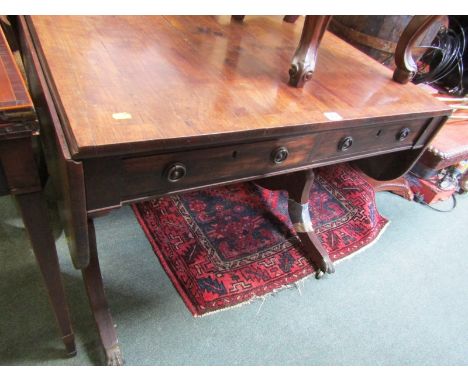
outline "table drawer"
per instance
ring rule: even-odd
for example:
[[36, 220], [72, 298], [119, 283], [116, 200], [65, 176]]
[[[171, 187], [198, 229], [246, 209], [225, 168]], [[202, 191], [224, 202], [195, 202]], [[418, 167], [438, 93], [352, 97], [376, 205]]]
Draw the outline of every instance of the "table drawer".
[[293, 167], [298, 167], [309, 161], [314, 150], [318, 145], [319, 135], [312, 134], [305, 136], [276, 140], [270, 140], [244, 144], [234, 145], [150, 156], [124, 159], [122, 166], [123, 181], [126, 196], [138, 195], [145, 192], [165, 193], [174, 190], [191, 188], [206, 184], [213, 184], [234, 179], [240, 179], [272, 173]]
[[218, 147], [122, 159], [123, 200], [151, 194], [155, 195], [234, 180], [241, 180], [246, 178], [271, 174], [286, 170], [324, 163], [330, 163], [355, 159], [366, 155], [412, 147], [429, 121], [424, 119], [390, 124], [371, 125], [363, 127], [353, 127], [286, 138], [272, 139], [263, 141]]
[[395, 150], [399, 150], [405, 148], [411, 148], [416, 142], [430, 121], [425, 119], [423, 120], [412, 120], [403, 122], [384, 125], [372, 125], [364, 127], [355, 127], [330, 131], [321, 133], [321, 145], [315, 153], [316, 158], [326, 158], [339, 157], [351, 155], [362, 155], [368, 153], [377, 154], [382, 151]]

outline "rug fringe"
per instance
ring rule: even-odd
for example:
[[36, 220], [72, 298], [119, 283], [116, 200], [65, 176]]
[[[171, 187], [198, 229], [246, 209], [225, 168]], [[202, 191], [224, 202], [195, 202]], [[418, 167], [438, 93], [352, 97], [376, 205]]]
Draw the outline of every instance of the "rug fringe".
[[[260, 296], [254, 296], [251, 298], [238, 304], [233, 305], [228, 307], [222, 308], [212, 311], [207, 312], [200, 314], [193, 314], [193, 317], [200, 318], [212, 315], [218, 313], [234, 309], [239, 308], [245, 305], [250, 304], [259, 300], [263, 300], [256, 314], [258, 316], [264, 303], [268, 297], [276, 295], [277, 293], [287, 289], [297, 288], [300, 295], [303, 296], [299, 284], [301, 282], [303, 287], [305, 285], [305, 281], [313, 276], [315, 276], [316, 272], [313, 272], [294, 282], [275, 289], [268, 293]], [[335, 261], [334, 264], [338, 264], [346, 260], [353, 258], [358, 254], [371, 247], [378, 241], [391, 222], [386, 218], [387, 222], [382, 228], [377, 236], [370, 242], [363, 247], [351, 254], [345, 257]]]
[[[260, 299], [263, 300], [262, 305], [268, 297], [273, 296], [282, 291], [286, 289], [299, 288], [297, 284], [304, 281], [312, 276], [314, 276], [316, 272], [314, 272], [294, 282], [275, 289], [263, 295], [259, 296], [254, 296], [247, 300], [237, 304], [231, 306], [200, 314], [195, 314], [192, 316], [199, 318], [204, 317], [229, 310], [242, 307], [243, 306], [255, 302]], [[260, 313], [261, 305], [260, 307], [256, 315]], [[300, 292], [301, 296], [303, 294]]]
[[376, 243], [389, 226], [391, 222], [386, 218], [387, 222], [381, 229], [378, 235], [367, 244], [358, 250], [347, 256], [335, 261], [334, 264], [338, 264], [349, 259], [352, 259], [356, 255], [371, 247], [376, 244]]

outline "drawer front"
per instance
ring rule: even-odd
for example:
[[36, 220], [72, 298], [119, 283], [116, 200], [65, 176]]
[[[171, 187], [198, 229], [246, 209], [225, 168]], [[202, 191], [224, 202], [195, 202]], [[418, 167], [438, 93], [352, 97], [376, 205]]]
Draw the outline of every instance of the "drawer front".
[[309, 166], [316, 166], [355, 159], [365, 156], [411, 148], [430, 120], [420, 119], [400, 123], [372, 125], [364, 127], [354, 127], [293, 137], [267, 140], [258, 142], [148, 156], [122, 159], [121, 175], [122, 179], [122, 200], [130, 200], [139, 196], [156, 195], [235, 180], [264, 176], [291, 169]]
[[307, 135], [290, 139], [272, 140], [213, 148], [134, 158], [124, 159], [122, 166], [122, 173], [124, 181], [125, 196], [139, 195], [147, 191], [159, 194], [181, 189], [186, 189], [206, 184], [215, 184], [223, 181], [263, 175], [293, 167], [298, 167], [309, 161], [314, 148], [318, 147], [317, 135]]
[[383, 151], [411, 148], [415, 144], [430, 120], [414, 120], [410, 121], [385, 125], [373, 125], [365, 127], [357, 127], [337, 130], [321, 133], [321, 143], [318, 151], [314, 154], [319, 160], [323, 158], [336, 158], [368, 154], [376, 154]]

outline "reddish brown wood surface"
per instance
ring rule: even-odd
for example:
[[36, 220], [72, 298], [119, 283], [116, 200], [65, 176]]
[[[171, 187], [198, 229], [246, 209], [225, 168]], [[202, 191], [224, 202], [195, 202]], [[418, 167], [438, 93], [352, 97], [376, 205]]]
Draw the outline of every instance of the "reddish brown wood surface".
[[413, 57], [413, 50], [418, 40], [435, 22], [444, 16], [431, 15], [427, 16], [418, 15], [413, 17], [402, 33], [395, 50], [395, 60], [396, 68], [393, 75], [394, 80], [400, 83], [405, 84], [412, 80], [417, 72], [417, 65]]
[[[405, 87], [393, 82], [391, 71], [331, 34], [325, 33], [320, 50], [320, 56], [313, 79], [302, 89], [291, 88], [288, 84], [287, 69], [300, 37], [303, 22], [287, 23], [280, 17], [251, 16], [240, 24], [227, 17], [61, 17], [33, 16], [30, 24], [46, 69], [49, 73], [57, 97], [59, 112], [63, 113], [64, 131], [73, 159], [99, 155], [124, 154], [153, 150], [241, 141], [251, 137], [280, 135], [351, 126], [360, 126], [371, 121], [390, 121], [397, 118], [448, 114], [448, 108], [411, 84]], [[330, 112], [338, 114], [340, 121], [330, 120]]]
[[0, 27], [0, 113], [4, 113], [15, 110], [29, 110], [33, 108], [32, 102], [26, 89], [24, 81], [14, 60], [14, 58], [9, 48], [4, 33]]
[[0, 27], [0, 194], [10, 193], [15, 195], [38, 265], [44, 280], [52, 307], [68, 354], [72, 355], [76, 354], [75, 341], [65, 294], [62, 282], [55, 242], [49, 221], [47, 205], [44, 199], [37, 164], [34, 156], [32, 140], [36, 131], [35, 116], [30, 96], [4, 35]]
[[313, 170], [308, 170], [262, 179], [256, 183], [261, 186], [273, 190], [286, 190], [288, 193], [288, 211], [291, 222], [310, 260], [314, 265], [316, 269], [316, 277], [320, 278], [326, 273], [335, 273], [335, 268], [328, 255], [319, 238], [315, 232], [310, 219], [309, 206], [310, 191], [314, 181], [315, 176]]
[[374, 190], [374, 192], [389, 191], [399, 195], [407, 200], [412, 201], [414, 197], [413, 193], [408, 182], [405, 177], [401, 177], [394, 179], [386, 181], [379, 181], [367, 176], [366, 174], [361, 171], [360, 177], [361, 176], [371, 185]]
[[297, 48], [294, 54], [289, 72], [290, 77], [289, 84], [296, 87], [300, 88], [304, 86], [305, 82], [311, 79], [316, 66], [319, 47], [324, 34], [332, 17], [330, 16], [315, 16], [307, 15], [305, 18], [300, 40]]
[[93, 220], [89, 220], [88, 224], [90, 249], [90, 264], [82, 272], [83, 279], [91, 308], [100, 337], [101, 342], [105, 352], [106, 361], [109, 366], [118, 366], [123, 365], [123, 360], [115, 328], [107, 301], [104, 289], [103, 281], [100, 269], [96, 241], [95, 230]]
[[73, 356], [76, 354], [76, 348], [74, 335], [71, 323], [70, 314], [63, 284], [63, 282], [53, 234], [49, 221], [48, 210], [47, 204], [41, 192], [35, 192], [24, 194], [16, 195], [16, 199], [18, 203], [25, 226], [33, 248], [36, 259], [48, 293], [50, 302], [52, 306], [66, 350], [68, 356]]
[[57, 202], [67, 238], [72, 259], [75, 267], [80, 268], [87, 266], [89, 259], [89, 247], [84, 182], [82, 163], [73, 161], [62, 129], [62, 124], [57, 112], [43, 71], [24, 19], [20, 17], [19, 22], [20, 42], [31, 93], [38, 108], [37, 112], [41, 126], [41, 138], [49, 172], [57, 194]]
[[[304, 195], [310, 182], [310, 168], [359, 158], [367, 171], [385, 177], [404, 171], [419, 155], [451, 110], [412, 85], [402, 86], [393, 82], [390, 71], [332, 35], [325, 33], [315, 74], [302, 90], [288, 86], [287, 68], [300, 36], [302, 23], [291, 24], [282, 22], [281, 17], [250, 17], [241, 23], [224, 17], [34, 17], [19, 20], [23, 53], [34, 99], [39, 106], [46, 157], [63, 202], [63, 216], [75, 266], [82, 268], [92, 308], [108, 361], [115, 364], [121, 363], [115, 332], [104, 295], [96, 250], [92, 217], [131, 201], [220, 184], [279, 175], [276, 182], [291, 193], [294, 200], [292, 218], [305, 227], [307, 215], [297, 213]], [[326, 259], [312, 235], [302, 232], [309, 251], [318, 264]], [[286, 148], [289, 153], [285, 161], [274, 164], [276, 150]], [[175, 167], [186, 175], [175, 182], [167, 179]], [[378, 162], [364, 160], [380, 154]], [[325, 272], [331, 272], [333, 268], [323, 263]], [[407, 128], [409, 132], [400, 140], [401, 132]]]
[[[91, 162], [85, 161], [88, 190], [95, 190], [96, 183], [104, 185], [100, 193], [98, 189], [88, 197], [88, 209], [100, 204], [93, 201], [103, 196], [104, 186], [110, 184], [108, 179], [103, 179], [103, 174], [111, 172], [113, 179], [121, 178], [120, 184], [114, 184], [113, 191], [122, 190], [121, 200], [128, 200], [145, 195], [161, 195], [170, 192], [232, 180], [276, 174], [306, 167], [316, 167], [320, 165], [345, 161], [367, 156], [380, 152], [410, 149], [428, 123], [428, 119], [402, 122], [391, 126], [380, 125], [351, 129], [344, 129], [280, 139], [212, 148], [138, 157], [112, 161], [113, 165], [112, 171], [103, 170], [104, 163], [101, 158]], [[165, 170], [173, 163], [180, 163], [186, 166], [186, 176], [176, 182], [169, 182], [165, 176]], [[287, 158], [282, 163], [274, 163], [272, 156], [278, 147], [285, 147], [289, 153]], [[353, 138], [353, 144], [349, 149], [342, 151], [339, 142], [348, 136]], [[404, 141], [397, 140], [398, 132], [405, 127], [412, 129]], [[101, 169], [91, 173], [88, 168]]]

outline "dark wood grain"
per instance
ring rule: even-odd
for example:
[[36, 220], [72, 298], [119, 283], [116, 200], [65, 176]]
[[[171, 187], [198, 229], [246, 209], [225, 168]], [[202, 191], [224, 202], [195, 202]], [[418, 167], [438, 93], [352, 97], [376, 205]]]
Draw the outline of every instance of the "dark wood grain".
[[[179, 148], [196, 145], [215, 145], [238, 142], [254, 137], [278, 136], [314, 131], [319, 128], [333, 129], [349, 125], [360, 126], [375, 121], [391, 121], [400, 116], [411, 118], [446, 114], [449, 109], [410, 83], [404, 90], [391, 80], [392, 72], [333, 35], [325, 32], [320, 50], [320, 56], [313, 79], [301, 90], [288, 87], [287, 69], [300, 37], [302, 24], [299, 19], [295, 24], [284, 23], [280, 17], [250, 16], [243, 23], [231, 22], [230, 17], [56, 17], [34, 16], [29, 22], [45, 71], [50, 73], [50, 87], [54, 89], [58, 112], [62, 115], [64, 133], [73, 159]], [[342, 117], [342, 121], [331, 121], [326, 114], [333, 111]], [[129, 113], [119, 115], [130, 119], [114, 119], [114, 113]]]
[[53, 233], [49, 223], [48, 209], [47, 204], [41, 192], [18, 194], [16, 197], [27, 232], [29, 236], [40, 271], [48, 292], [50, 302], [53, 308], [63, 341], [66, 349], [67, 355], [72, 356], [76, 355], [76, 348], [74, 334], [71, 325], [71, 321], [60, 269]]
[[2, 181], [10, 194], [15, 195], [31, 245], [47, 290], [48, 294], [68, 355], [75, 355], [76, 351], [74, 337], [65, 293], [62, 281], [54, 237], [50, 225], [47, 206], [43, 194], [38, 172], [33, 154], [31, 138], [31, 134], [28, 138], [24, 137], [5, 140], [0, 140], [0, 164], [2, 168]]
[[[427, 120], [406, 121], [406, 124], [379, 125], [357, 129], [345, 129], [273, 140], [203, 149], [123, 159], [120, 172], [123, 179], [124, 195], [129, 198], [147, 193], [160, 194], [200, 185], [223, 183], [223, 181], [249, 177], [271, 175], [296, 168], [317, 167], [327, 163], [351, 160], [372, 155], [376, 152], [395, 151], [412, 148], [415, 141], [427, 124]], [[165, 169], [172, 163], [185, 163], [188, 173], [179, 181], [171, 183], [164, 176]], [[286, 147], [289, 152], [288, 158], [280, 164], [273, 163], [272, 154], [279, 147]], [[353, 146], [342, 152], [339, 147], [340, 140], [348, 136], [353, 137]], [[404, 126], [412, 127], [411, 132], [406, 140], [398, 141], [397, 134]], [[120, 171], [116, 171], [115, 177]]]
[[109, 366], [119, 366], [124, 364], [115, 329], [106, 298], [103, 283], [98, 257], [94, 224], [92, 220], [88, 220], [90, 251], [90, 264], [82, 272], [84, 283], [95, 321], [106, 356], [106, 361]]
[[[439, 117], [431, 119], [427, 127], [419, 137], [417, 142], [420, 144], [413, 149], [396, 153], [387, 153], [377, 152], [373, 157], [369, 157], [357, 160], [354, 163], [367, 175], [379, 181], [388, 181], [402, 176], [412, 168], [423, 154], [428, 145], [445, 123], [448, 117]], [[420, 145], [424, 142], [423, 146]]]
[[27, 28], [26, 21], [22, 18], [18, 21], [21, 47], [26, 71], [28, 75], [28, 83], [37, 108], [37, 113], [41, 126], [41, 139], [49, 173], [57, 195], [57, 202], [64, 227], [71, 256], [75, 267], [82, 268], [89, 263], [89, 248], [85, 193], [82, 163], [72, 160], [65, 136], [62, 130], [62, 123], [60, 119], [46, 79], [46, 73], [42, 70], [42, 66]]
[[50, 226], [47, 206], [42, 193], [42, 187], [37, 164], [33, 150], [33, 136], [38, 133], [34, 109], [26, 85], [14, 60], [10, 48], [2, 31], [0, 28], [0, 195], [9, 193], [15, 196], [41, 273], [47, 290], [48, 294], [68, 355], [76, 354], [75, 343], [65, 293], [62, 282], [56, 248], [52, 230]]
[[[250, 143], [222, 146], [214, 148], [178, 151], [167, 154], [160, 154], [127, 158], [123, 157], [109, 157], [83, 160], [86, 192], [86, 203], [88, 211], [94, 213], [101, 209], [112, 209], [147, 196], [156, 196], [190, 190], [197, 188], [280, 174], [296, 169], [313, 168], [328, 164], [374, 156], [376, 152], [395, 152], [412, 148], [422, 148], [421, 144], [416, 144], [427, 129], [431, 128], [431, 120], [411, 120], [401, 123], [387, 124], [363, 127], [359, 129], [345, 129], [319, 132], [314, 134], [294, 136], [281, 139], [272, 139]], [[186, 175], [176, 182], [168, 181], [166, 171], [173, 163], [182, 163], [186, 168]], [[285, 161], [277, 164], [273, 160], [273, 153], [280, 147], [286, 148], [289, 154]], [[339, 146], [344, 137], [353, 137], [353, 146], [342, 152]], [[410, 129], [409, 135], [403, 141], [398, 140], [398, 133], [404, 129]]]
[[444, 16], [433, 16], [435, 15], [425, 16], [419, 15], [413, 17], [402, 33], [395, 50], [395, 60], [396, 68], [394, 72], [393, 79], [397, 82], [404, 84], [408, 83], [417, 74], [417, 65], [413, 57], [413, 49], [416, 43], [420, 38], [435, 22]]
[[[405, 177], [401, 177], [394, 179], [386, 181], [379, 181], [367, 176], [365, 173], [361, 172], [360, 176], [368, 182], [373, 188], [374, 192], [389, 191], [399, 195], [407, 200], [412, 201], [414, 197], [414, 195], [408, 182]], [[358, 172], [360, 170], [357, 168]]]
[[314, 16], [308, 15], [305, 18], [300, 40], [297, 48], [294, 54], [289, 72], [289, 84], [293, 86], [301, 88], [304, 86], [305, 82], [311, 79], [316, 67], [318, 52], [321, 41], [331, 19], [331, 16]]
[[326, 273], [330, 274], [335, 272], [335, 268], [315, 231], [311, 221], [309, 209], [309, 201], [311, 188], [313, 184], [315, 176], [313, 170], [309, 170], [296, 172], [259, 180], [257, 183], [261, 186], [273, 190], [284, 190], [288, 192], [288, 211], [291, 222], [303, 246], [308, 257], [315, 267], [316, 271], [316, 278], [321, 278]]
[[286, 189], [290, 195], [290, 216], [311, 259], [325, 272], [333, 273], [333, 267], [308, 222], [304, 199], [310, 188], [313, 167], [353, 160], [368, 173], [383, 178], [405, 171], [421, 153], [451, 110], [413, 85], [402, 86], [392, 81], [392, 72], [331, 34], [325, 33], [314, 77], [300, 90], [289, 85], [286, 71], [301, 33], [301, 23], [285, 23], [278, 17], [249, 16], [243, 23], [224, 17], [34, 17], [20, 18], [19, 29], [32, 95], [38, 109], [46, 158], [62, 201], [62, 214], [75, 267], [82, 269], [92, 309], [109, 363], [123, 363], [104, 293], [97, 255], [93, 218], [127, 203], [216, 185], [255, 179], [276, 189]]

